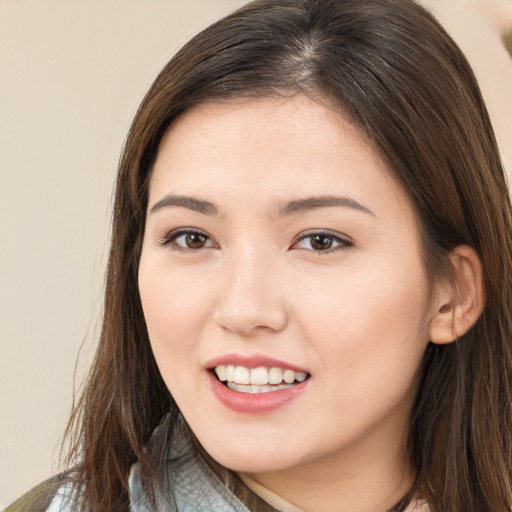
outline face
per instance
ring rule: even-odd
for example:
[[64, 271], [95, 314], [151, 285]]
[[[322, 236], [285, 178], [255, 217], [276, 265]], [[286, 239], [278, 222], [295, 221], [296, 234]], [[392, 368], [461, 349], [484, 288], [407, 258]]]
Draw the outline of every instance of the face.
[[290, 99], [272, 98], [196, 106], [180, 117], [163, 138], [151, 178], [146, 226], [139, 273], [140, 293], [152, 348], [163, 379], [195, 435], [214, 459], [234, 471], [260, 473], [324, 465], [341, 467], [404, 454], [408, 420], [417, 388], [418, 369], [429, 338], [429, 287], [421, 259], [419, 237], [410, 203], [357, 129], [328, 108], [300, 95]]

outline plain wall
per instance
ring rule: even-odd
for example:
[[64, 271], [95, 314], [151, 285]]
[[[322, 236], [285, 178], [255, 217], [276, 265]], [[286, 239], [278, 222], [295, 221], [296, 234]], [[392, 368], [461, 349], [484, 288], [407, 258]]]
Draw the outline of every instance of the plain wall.
[[[101, 311], [101, 293], [109, 233], [111, 194], [119, 154], [133, 115], [148, 86], [176, 49], [203, 26], [245, 2], [233, 0], [0, 0], [0, 425], [0, 508], [57, 470], [58, 443], [65, 426], [72, 402], [75, 363], [82, 341], [86, 339], [78, 368], [78, 378], [90, 360]], [[475, 66], [487, 94], [504, 148], [508, 139], [507, 159], [512, 153], [511, 110], [512, 63], [501, 58], [499, 67], [493, 66], [486, 55], [476, 55]], [[471, 40], [487, 41], [491, 38], [484, 23], [476, 22], [468, 29], [468, 13], [449, 0], [431, 0], [433, 5], [468, 52], [472, 53]]]
[[512, 33], [512, 0], [418, 0], [429, 8], [459, 45], [468, 58], [478, 79], [492, 121], [504, 164], [508, 172], [510, 185], [512, 174], [512, 58], [501, 41], [501, 36], [506, 33]]

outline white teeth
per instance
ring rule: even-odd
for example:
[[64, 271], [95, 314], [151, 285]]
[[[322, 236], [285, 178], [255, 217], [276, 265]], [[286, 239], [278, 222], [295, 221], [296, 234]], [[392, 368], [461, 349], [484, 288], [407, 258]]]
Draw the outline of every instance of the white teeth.
[[283, 379], [285, 382], [290, 384], [294, 382], [295, 378], [295, 372], [287, 369], [283, 373]]
[[299, 382], [300, 382], [304, 381], [307, 377], [307, 373], [301, 372], [296, 372], [295, 379]]
[[226, 370], [226, 380], [230, 381], [234, 381], [235, 379], [235, 366], [233, 365], [227, 365]]
[[267, 369], [264, 367], [260, 367], [251, 370], [250, 375], [250, 383], [254, 385], [265, 385], [269, 383], [269, 377]]
[[296, 372], [290, 369], [283, 369], [276, 367], [269, 368], [261, 367], [250, 369], [244, 366], [226, 365], [219, 365], [215, 367], [215, 372], [220, 381], [226, 382], [229, 388], [250, 393], [255, 393], [273, 391], [287, 388], [295, 382], [303, 382], [307, 377], [307, 373], [301, 372]]
[[279, 368], [274, 367], [270, 369], [269, 374], [269, 383], [272, 384], [279, 384], [282, 382], [283, 378], [283, 371]]
[[227, 380], [227, 373], [226, 368], [224, 365], [220, 365], [215, 368], [215, 373], [216, 373], [219, 380], [223, 382]]
[[283, 384], [275, 386], [265, 385], [262, 386], [258, 385], [247, 385], [239, 384], [232, 382], [228, 382], [227, 387], [233, 390], [246, 393], [254, 394], [271, 392], [289, 388], [293, 386], [292, 384]]
[[250, 371], [248, 368], [241, 366], [236, 366], [235, 369], [235, 375], [234, 382], [235, 382], [239, 384], [249, 384], [250, 382]]

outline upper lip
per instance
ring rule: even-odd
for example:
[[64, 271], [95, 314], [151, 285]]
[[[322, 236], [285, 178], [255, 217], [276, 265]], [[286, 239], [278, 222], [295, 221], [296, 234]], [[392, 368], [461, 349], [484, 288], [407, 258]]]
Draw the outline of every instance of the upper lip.
[[226, 365], [243, 366], [250, 369], [261, 367], [271, 368], [276, 367], [283, 369], [289, 369], [296, 372], [309, 373], [308, 370], [293, 364], [270, 357], [262, 355], [252, 355], [250, 356], [232, 353], [228, 353], [212, 359], [206, 362], [205, 367], [208, 369], [213, 369], [217, 366], [222, 365]]

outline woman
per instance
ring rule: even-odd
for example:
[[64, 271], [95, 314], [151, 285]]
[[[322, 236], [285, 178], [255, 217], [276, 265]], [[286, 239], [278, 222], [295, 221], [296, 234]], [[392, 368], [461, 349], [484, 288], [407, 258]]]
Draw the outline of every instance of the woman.
[[68, 471], [7, 510], [130, 510], [433, 511], [505, 511], [511, 508], [511, 391], [512, 287], [509, 196], [494, 137], [478, 87], [463, 55], [430, 15], [410, 0], [257, 0], [215, 24], [190, 41], [164, 68], [141, 104], [124, 148], [118, 176], [103, 328], [97, 355], [69, 428], [72, 444]]

